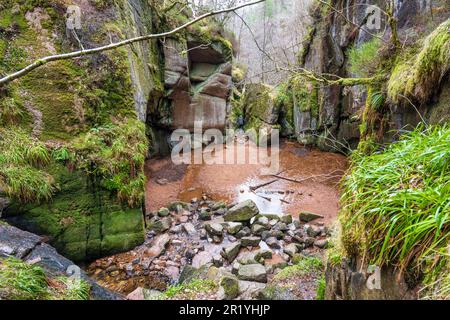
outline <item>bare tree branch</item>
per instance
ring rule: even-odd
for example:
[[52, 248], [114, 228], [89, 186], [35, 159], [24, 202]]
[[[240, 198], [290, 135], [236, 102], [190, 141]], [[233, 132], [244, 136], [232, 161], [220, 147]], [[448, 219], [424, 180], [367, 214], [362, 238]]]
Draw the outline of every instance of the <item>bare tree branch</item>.
[[4, 85], [14, 80], [24, 76], [34, 70], [50, 62], [55, 61], [66, 60], [78, 57], [89, 55], [114, 49], [132, 44], [132, 43], [144, 41], [157, 38], [167, 37], [177, 33], [182, 30], [208, 17], [224, 13], [236, 11], [236, 10], [259, 3], [266, 1], [264, 0], [257, 0], [230, 8], [208, 12], [170, 31], [156, 34], [151, 34], [137, 37], [110, 44], [108, 45], [90, 49], [85, 49], [68, 53], [49, 56], [39, 59], [26, 67], [16, 72], [6, 76], [0, 79], [0, 85]]

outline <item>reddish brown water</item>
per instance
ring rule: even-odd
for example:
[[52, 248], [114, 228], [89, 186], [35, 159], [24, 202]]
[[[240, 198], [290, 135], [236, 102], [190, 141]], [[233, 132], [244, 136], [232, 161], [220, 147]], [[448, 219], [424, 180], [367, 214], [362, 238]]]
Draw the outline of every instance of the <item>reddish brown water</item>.
[[[335, 219], [339, 208], [339, 191], [337, 185], [348, 165], [346, 157], [338, 154], [306, 149], [299, 144], [291, 142], [283, 142], [279, 150], [280, 158], [280, 176], [295, 180], [300, 180], [312, 177], [299, 183], [282, 179], [272, 176], [263, 176], [260, 171], [266, 166], [259, 164], [204, 164], [176, 165], [172, 163], [170, 157], [162, 159], [151, 159], [146, 164], [146, 170], [148, 178], [146, 197], [146, 207], [148, 212], [155, 211], [173, 201], [178, 200], [189, 202], [193, 198], [201, 198], [202, 194], [206, 194], [213, 200], [224, 200], [230, 202], [238, 202], [248, 199], [253, 199], [262, 213], [291, 214], [295, 216], [302, 210], [318, 213], [325, 217], [324, 222], [328, 223]], [[251, 188], [271, 181], [275, 181], [252, 192]], [[246, 148], [258, 148], [253, 145]]]

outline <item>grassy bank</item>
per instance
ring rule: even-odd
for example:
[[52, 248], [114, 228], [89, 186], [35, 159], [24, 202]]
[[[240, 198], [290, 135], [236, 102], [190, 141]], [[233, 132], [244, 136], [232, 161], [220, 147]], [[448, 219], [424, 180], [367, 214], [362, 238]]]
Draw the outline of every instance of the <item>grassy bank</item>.
[[367, 155], [355, 151], [351, 158], [351, 168], [343, 183], [344, 192], [342, 197], [343, 209], [340, 216], [342, 227], [342, 242], [346, 255], [363, 257], [366, 262], [379, 265], [396, 265], [401, 272], [414, 273], [426, 287], [422, 292], [423, 297], [438, 298], [450, 298], [449, 259], [448, 247], [450, 236], [450, 125], [417, 129], [403, 136], [401, 140], [388, 146], [384, 150]]

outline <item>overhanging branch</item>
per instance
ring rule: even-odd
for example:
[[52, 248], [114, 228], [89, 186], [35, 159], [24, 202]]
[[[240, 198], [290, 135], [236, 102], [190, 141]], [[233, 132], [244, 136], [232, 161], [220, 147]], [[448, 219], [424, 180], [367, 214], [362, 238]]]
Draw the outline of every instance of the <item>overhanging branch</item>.
[[230, 8], [208, 12], [170, 31], [162, 33], [145, 35], [125, 40], [96, 48], [89, 49], [85, 49], [68, 53], [49, 56], [39, 59], [22, 69], [16, 72], [6, 76], [0, 79], [0, 85], [4, 85], [9, 83], [12, 81], [24, 76], [34, 70], [50, 62], [55, 61], [66, 60], [111, 50], [138, 42], [170, 36], [208, 17], [224, 13], [235, 11], [242, 8], [263, 2], [266, 0], [257, 0]]

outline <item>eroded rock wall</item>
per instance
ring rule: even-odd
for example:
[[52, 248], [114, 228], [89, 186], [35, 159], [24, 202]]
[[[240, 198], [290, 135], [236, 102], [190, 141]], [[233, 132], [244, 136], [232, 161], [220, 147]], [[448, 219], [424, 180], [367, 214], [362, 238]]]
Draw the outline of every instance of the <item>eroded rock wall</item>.
[[[316, 6], [312, 13], [314, 21], [304, 42], [303, 48], [299, 54], [300, 64], [307, 69], [322, 74], [332, 74], [342, 77], [354, 77], [361, 76], [351, 73], [349, 66], [348, 54], [351, 47], [359, 48], [373, 39], [381, 29], [383, 41], [389, 42], [390, 33], [385, 16], [381, 15], [381, 28], [373, 30], [366, 26], [368, 6], [375, 5], [385, 10], [385, 1], [332, 0], [330, 4], [340, 12], [337, 12], [324, 4]], [[294, 107], [294, 117], [295, 135], [300, 141], [315, 144], [325, 150], [342, 150], [343, 145], [353, 149], [357, 147], [361, 137], [361, 124], [366, 121], [363, 118], [367, 97], [367, 86], [352, 86], [354, 87], [321, 85], [311, 83], [310, 86], [318, 87], [318, 113], [314, 110], [301, 111]], [[398, 20], [399, 35], [404, 45], [419, 42], [443, 21], [448, 18], [448, 4], [442, 1], [435, 3], [433, 8], [434, 18], [432, 24], [425, 24], [426, 19], [430, 19], [430, 8], [425, 5], [423, 1], [396, 1], [395, 8], [395, 15]], [[413, 127], [424, 118], [433, 122], [437, 121], [436, 117], [430, 118], [431, 114], [436, 114], [435, 105], [442, 115], [442, 103], [448, 104], [448, 98], [445, 94], [448, 90], [448, 82], [443, 81], [432, 100], [421, 103], [395, 103], [388, 101], [387, 111], [389, 115], [384, 121], [383, 128], [375, 128], [384, 134], [384, 141], [391, 141], [394, 137], [388, 131]], [[394, 65], [385, 67], [394, 69]]]
[[163, 154], [169, 152], [170, 134], [177, 129], [185, 129], [193, 132], [195, 126], [200, 127], [204, 130], [213, 129], [224, 131], [229, 110], [229, 99], [232, 88], [232, 65], [233, 51], [230, 42], [220, 36], [213, 36], [206, 39], [200, 36], [194, 31], [188, 31], [186, 35], [166, 39], [161, 43], [163, 60], [161, 66], [164, 71], [164, 94], [155, 101], [154, 107], [149, 110], [147, 121], [151, 127], [156, 141], [155, 153]]

